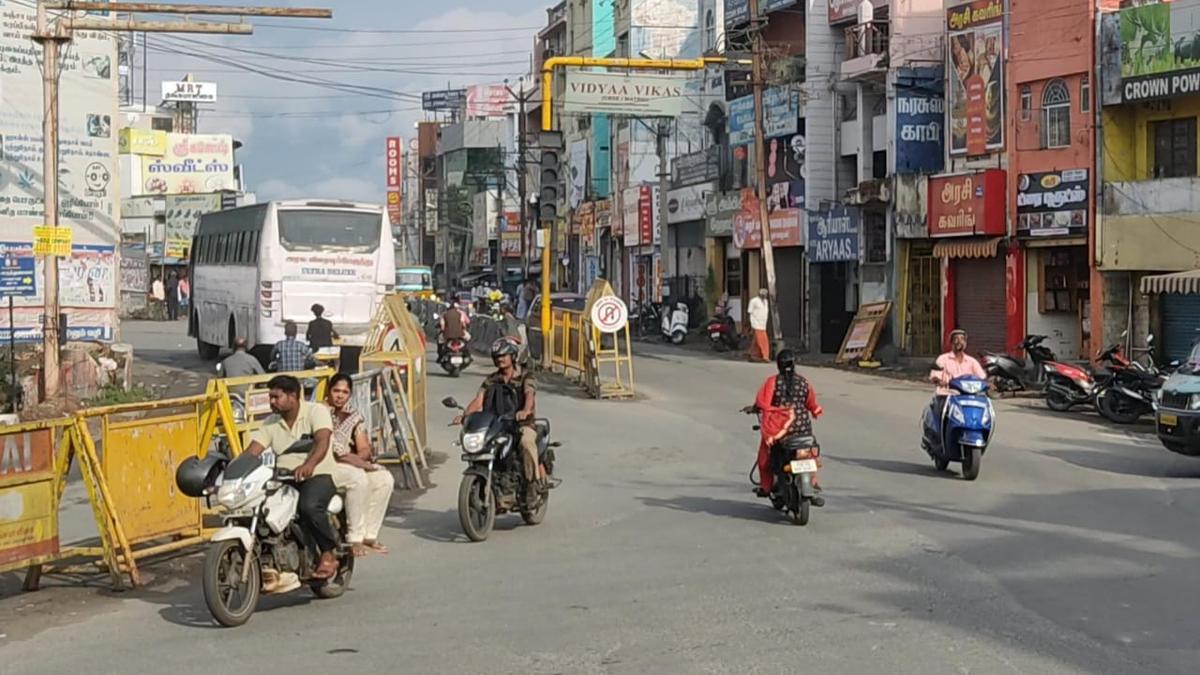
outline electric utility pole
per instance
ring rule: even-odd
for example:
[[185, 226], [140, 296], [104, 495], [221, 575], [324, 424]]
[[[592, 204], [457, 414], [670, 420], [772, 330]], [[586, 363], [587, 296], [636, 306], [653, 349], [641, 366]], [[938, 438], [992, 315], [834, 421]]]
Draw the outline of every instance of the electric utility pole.
[[509, 86], [505, 85], [508, 92], [516, 101], [518, 105], [518, 132], [517, 187], [519, 198], [519, 224], [521, 236], [520, 251], [523, 278], [527, 280], [529, 276], [528, 238], [529, 228], [528, 218], [527, 157], [529, 142], [527, 124], [527, 106], [537, 94], [536, 90], [526, 93], [523, 76], [519, 81], [519, 91], [515, 92]]
[[[216, 6], [197, 4], [177, 4], [60, 0], [38, 0], [34, 41], [41, 43], [43, 55], [43, 151], [44, 225], [54, 228], [60, 227], [58, 176], [59, 172], [59, 82], [61, 75], [61, 50], [64, 43], [71, 41], [73, 30], [244, 35], [253, 33], [252, 25], [242, 23], [175, 21], [143, 21], [127, 16], [111, 18], [90, 15], [95, 11], [128, 16], [137, 13], [192, 15], [251, 16], [290, 18], [332, 18], [332, 11], [323, 9], [278, 7]], [[52, 251], [44, 256], [43, 379], [43, 397], [48, 400], [58, 395], [61, 382], [59, 347], [60, 342], [58, 256]], [[53, 18], [48, 14], [51, 9], [57, 13]]]
[[754, 137], [756, 184], [756, 193], [759, 204], [759, 214], [761, 237], [761, 249], [766, 277], [772, 326], [773, 352], [782, 347], [782, 332], [776, 290], [776, 278], [773, 247], [770, 234], [769, 211], [767, 196], [764, 113], [764, 50], [761, 20], [759, 12], [760, 0], [749, 0], [752, 59], [752, 79], [754, 103]]

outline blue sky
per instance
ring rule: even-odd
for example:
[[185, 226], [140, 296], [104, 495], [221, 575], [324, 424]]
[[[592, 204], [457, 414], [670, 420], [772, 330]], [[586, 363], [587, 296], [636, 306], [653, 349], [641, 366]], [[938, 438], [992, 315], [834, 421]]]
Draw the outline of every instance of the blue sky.
[[[419, 106], [420, 91], [469, 84], [497, 83], [527, 71], [536, 27], [544, 25], [546, 0], [435, 0], [415, 3], [411, 0], [314, 0], [265, 4], [329, 7], [335, 13], [332, 21], [288, 20], [286, 25], [345, 31], [267, 28], [284, 20], [250, 21], [256, 25], [254, 36], [227, 38], [196, 36], [151, 37], [147, 85], [153, 96], [160, 80], [177, 80], [190, 71], [198, 81], [218, 83], [220, 101], [200, 115], [200, 131], [232, 133], [246, 144], [240, 156], [250, 187], [263, 199], [326, 197], [382, 202], [384, 197], [384, 146], [387, 135], [412, 136], [414, 122], [424, 118]], [[228, 59], [304, 81], [318, 79], [417, 95], [418, 101], [355, 94], [243, 72], [219, 60]], [[426, 32], [411, 33], [370, 33], [399, 30]], [[209, 56], [184, 56], [177, 52], [205, 53]], [[233, 48], [263, 53], [236, 52]]]

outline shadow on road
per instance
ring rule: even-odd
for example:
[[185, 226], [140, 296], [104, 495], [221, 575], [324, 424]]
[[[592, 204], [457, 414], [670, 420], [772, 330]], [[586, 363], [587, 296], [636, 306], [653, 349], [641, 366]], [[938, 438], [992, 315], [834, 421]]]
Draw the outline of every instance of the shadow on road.
[[834, 456], [830, 456], [826, 458], [834, 462], [841, 462], [881, 472], [915, 475], [934, 478], [958, 478], [958, 474], [952, 470], [938, 471], [933, 467], [931, 460], [908, 462], [904, 461]]
[[733, 518], [768, 524], [787, 524], [787, 520], [772, 509], [766, 500], [758, 500], [747, 491], [747, 500], [731, 500], [700, 496], [683, 495], [668, 499], [649, 497], [637, 497], [646, 507], [663, 508], [683, 512]]

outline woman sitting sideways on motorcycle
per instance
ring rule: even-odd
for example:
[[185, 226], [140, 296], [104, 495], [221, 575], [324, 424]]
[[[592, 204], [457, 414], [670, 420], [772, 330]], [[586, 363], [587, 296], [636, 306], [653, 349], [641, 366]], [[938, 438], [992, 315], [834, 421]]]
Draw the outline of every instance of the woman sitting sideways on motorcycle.
[[[758, 453], [759, 487], [754, 490], [759, 497], [770, 496], [774, 482], [774, 476], [771, 470], [770, 449], [775, 443], [788, 436], [813, 436], [812, 420], [824, 414], [811, 383], [795, 371], [796, 357], [791, 349], [783, 349], [777, 354], [776, 361], [778, 373], [767, 378], [758, 392], [755, 404], [746, 410], [761, 413], [760, 427], [761, 435]], [[813, 499], [814, 506], [821, 506], [825, 503], [822, 497], [818, 496]], [[820, 487], [815, 473], [812, 486], [819, 491]]]
[[364, 418], [350, 406], [353, 385], [352, 378], [344, 373], [339, 373], [330, 378], [327, 402], [331, 410], [334, 426], [330, 444], [336, 460], [333, 475], [334, 483], [338, 488], [346, 490], [347, 540], [352, 546], [355, 556], [362, 557], [369, 551], [388, 554], [388, 548], [380, 543], [378, 539], [394, 486], [394, 478], [390, 471], [375, 462]]

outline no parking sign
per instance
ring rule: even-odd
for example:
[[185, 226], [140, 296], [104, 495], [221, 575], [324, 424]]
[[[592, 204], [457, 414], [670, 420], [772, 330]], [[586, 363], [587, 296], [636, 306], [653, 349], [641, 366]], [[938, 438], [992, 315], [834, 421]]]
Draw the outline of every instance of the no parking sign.
[[616, 333], [626, 326], [628, 319], [628, 310], [626, 304], [617, 296], [606, 296], [597, 300], [592, 308], [590, 319], [600, 332], [607, 334]]

